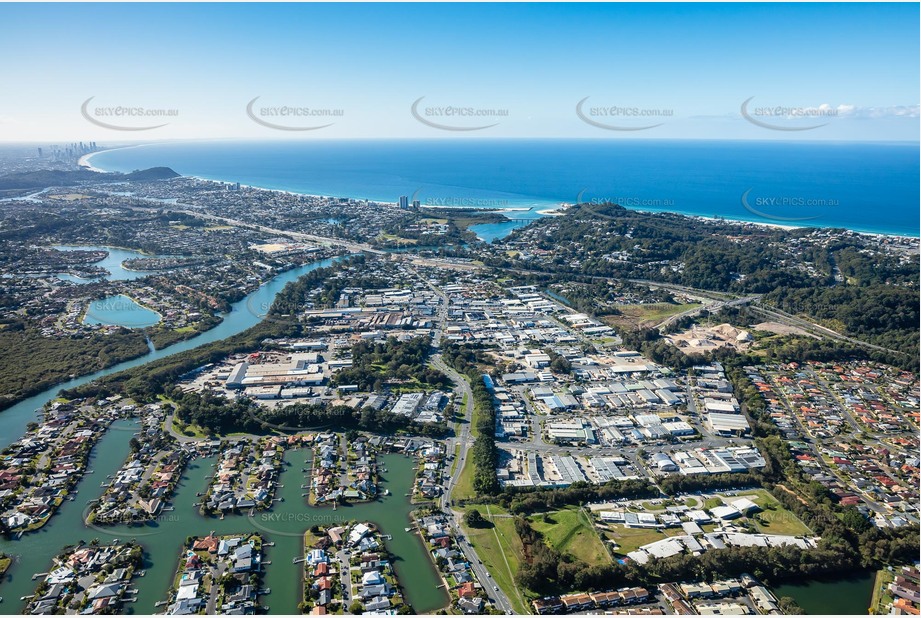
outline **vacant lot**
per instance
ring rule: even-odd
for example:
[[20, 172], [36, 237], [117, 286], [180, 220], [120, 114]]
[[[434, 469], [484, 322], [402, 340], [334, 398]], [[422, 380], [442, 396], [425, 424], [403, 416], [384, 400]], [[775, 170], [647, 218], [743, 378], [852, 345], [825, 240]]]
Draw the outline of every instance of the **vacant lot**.
[[546, 542], [562, 553], [570, 555], [581, 561], [594, 565], [599, 564], [606, 564], [610, 562], [610, 557], [589, 518], [582, 510], [575, 507], [551, 512], [544, 515], [535, 515], [530, 518], [533, 528], [543, 534]]
[[810, 535], [814, 533], [797, 517], [790, 511], [785, 508], [772, 496], [766, 490], [755, 490], [742, 494], [760, 506], [764, 511], [753, 515], [752, 519], [759, 533], [799, 536]]
[[475, 468], [472, 457], [468, 456], [465, 462], [464, 467], [451, 494], [452, 500], [457, 501], [468, 500], [475, 497], [475, 492], [473, 486], [473, 480]]
[[491, 523], [493, 527], [473, 528], [463, 525], [464, 533], [490, 575], [509, 598], [516, 613], [521, 614], [530, 613], [526, 600], [521, 593], [514, 578], [523, 557], [523, 546], [515, 530], [513, 518], [504, 510], [499, 507], [487, 505], [469, 505], [465, 511], [475, 508]]
[[632, 329], [645, 328], [655, 326], [669, 317], [701, 306], [700, 303], [675, 304], [667, 303], [654, 303], [650, 304], [626, 305], [617, 305], [616, 309], [622, 314], [604, 316], [603, 320], [611, 326]]

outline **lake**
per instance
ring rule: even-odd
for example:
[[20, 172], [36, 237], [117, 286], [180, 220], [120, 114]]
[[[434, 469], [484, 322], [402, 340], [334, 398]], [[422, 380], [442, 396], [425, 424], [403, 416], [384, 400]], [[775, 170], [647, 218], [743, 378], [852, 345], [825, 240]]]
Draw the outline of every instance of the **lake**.
[[[147, 255], [140, 252], [131, 250], [111, 247], [95, 246], [57, 245], [53, 248], [62, 251], [104, 251], [108, 252], [107, 258], [92, 264], [109, 270], [110, 275], [101, 278], [112, 281], [125, 280], [132, 280], [144, 277], [151, 273], [144, 271], [139, 271], [127, 269], [122, 266], [122, 262], [129, 259], [166, 257]], [[60, 272], [58, 278], [80, 284], [92, 282], [99, 279], [87, 279]]]
[[142, 306], [128, 296], [122, 295], [114, 295], [101, 300], [92, 301], [89, 305], [83, 321], [84, 324], [95, 325], [115, 325], [130, 328], [143, 328], [155, 325], [160, 322], [161, 316], [157, 312]]
[[858, 572], [846, 577], [826, 580], [815, 580], [800, 584], [786, 584], [772, 588], [778, 598], [785, 596], [792, 597], [809, 614], [842, 615], [867, 615], [873, 592], [875, 577], [875, 571]]

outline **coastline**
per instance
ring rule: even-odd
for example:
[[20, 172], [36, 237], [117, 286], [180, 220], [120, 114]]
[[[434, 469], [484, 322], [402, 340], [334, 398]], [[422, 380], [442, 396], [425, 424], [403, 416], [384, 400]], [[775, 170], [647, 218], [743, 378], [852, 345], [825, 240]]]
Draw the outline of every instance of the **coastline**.
[[149, 144], [134, 144], [134, 145], [106, 148], [82, 155], [77, 162], [78, 166], [93, 172], [107, 174], [112, 172], [92, 165], [91, 160], [95, 155], [113, 151], [137, 148]]
[[[652, 214], [674, 214], [706, 222], [715, 222], [759, 226], [775, 229], [793, 230], [800, 229], [813, 229], [818, 230], [843, 229], [853, 233], [875, 237], [884, 237], [902, 239], [910, 241], [918, 241], [921, 236], [921, 229], [918, 236], [907, 235], [903, 233], [890, 232], [831, 225], [794, 225], [721, 216], [711, 216], [673, 210], [653, 210], [625, 207], [636, 212]], [[341, 198], [383, 205], [394, 205], [398, 203], [365, 197], [358, 197], [350, 195], [340, 196], [299, 191], [248, 184], [232, 180], [213, 178], [189, 174], [181, 177], [202, 181], [226, 184], [239, 184], [241, 188], [255, 189], [294, 196], [301, 196], [317, 198]], [[492, 208], [488, 210], [499, 212], [513, 212], [532, 211], [542, 217], [562, 216], [571, 203], [546, 201], [547, 208], [541, 209], [540, 205], [522, 203], [518, 204], [510, 203], [509, 208]], [[161, 144], [155, 142], [105, 149], [80, 157], [80, 163], [93, 171], [108, 173], [112, 171], [94, 167], [89, 162], [93, 156], [100, 153]], [[507, 215], [510, 222], [521, 220]]]

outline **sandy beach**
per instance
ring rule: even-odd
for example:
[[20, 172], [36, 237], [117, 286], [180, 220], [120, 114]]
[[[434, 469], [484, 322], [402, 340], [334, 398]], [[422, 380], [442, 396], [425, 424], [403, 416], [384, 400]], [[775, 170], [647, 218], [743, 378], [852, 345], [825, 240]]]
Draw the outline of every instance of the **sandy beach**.
[[110, 173], [107, 171], [93, 166], [91, 162], [92, 157], [101, 153], [135, 148], [142, 146], [144, 144], [134, 144], [134, 145], [109, 148], [95, 151], [81, 156], [78, 161], [78, 166], [82, 167], [91, 171], [99, 173]]

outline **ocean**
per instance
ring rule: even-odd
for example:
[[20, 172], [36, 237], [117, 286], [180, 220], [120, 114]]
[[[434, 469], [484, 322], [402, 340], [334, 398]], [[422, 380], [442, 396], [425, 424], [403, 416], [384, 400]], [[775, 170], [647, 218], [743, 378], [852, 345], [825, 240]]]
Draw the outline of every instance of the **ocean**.
[[124, 172], [165, 165], [184, 175], [302, 193], [395, 202], [404, 194], [424, 205], [507, 209], [514, 223], [477, 226], [477, 234], [489, 241], [564, 203], [613, 201], [629, 208], [784, 225], [845, 228], [857, 231], [919, 237], [919, 144], [915, 143], [851, 143], [658, 140], [506, 140], [457, 138], [448, 140], [322, 140], [255, 142], [212, 141], [159, 143], [100, 152], [91, 156], [91, 164], [99, 169]]

